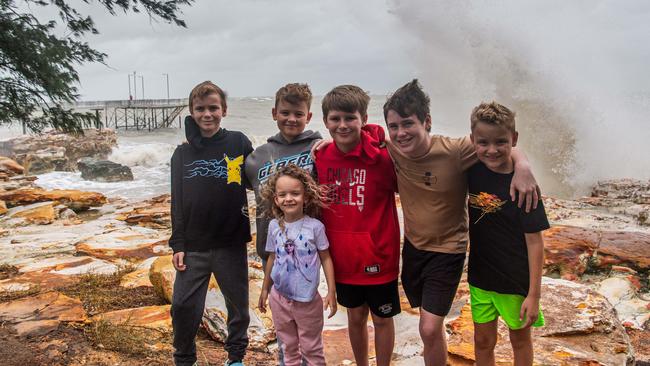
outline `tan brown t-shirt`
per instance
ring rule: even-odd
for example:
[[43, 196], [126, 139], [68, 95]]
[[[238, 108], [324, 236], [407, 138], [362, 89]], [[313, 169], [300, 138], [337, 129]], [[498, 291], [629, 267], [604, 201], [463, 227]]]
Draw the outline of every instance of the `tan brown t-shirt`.
[[470, 137], [452, 138], [436, 135], [431, 137], [431, 146], [429, 152], [420, 158], [412, 159], [403, 155], [395, 145], [388, 143], [388, 147], [396, 169], [399, 194], [404, 215], [405, 237], [418, 249], [446, 253], [463, 253], [467, 251], [468, 237], [467, 189], [467, 169], [478, 161]]

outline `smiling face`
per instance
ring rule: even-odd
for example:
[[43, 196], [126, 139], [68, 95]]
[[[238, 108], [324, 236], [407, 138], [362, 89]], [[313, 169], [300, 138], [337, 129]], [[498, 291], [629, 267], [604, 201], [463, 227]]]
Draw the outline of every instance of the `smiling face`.
[[484, 122], [477, 122], [472, 130], [471, 139], [475, 147], [478, 159], [486, 165], [491, 170], [498, 173], [512, 173], [514, 166], [511, 157], [512, 148], [517, 145], [518, 133], [514, 132], [503, 126]]
[[366, 124], [368, 117], [367, 115], [363, 116], [357, 111], [353, 113], [336, 110], [330, 110], [324, 118], [325, 125], [333, 139], [336, 145], [341, 151], [345, 153], [349, 152], [361, 142], [361, 128]]
[[282, 136], [289, 142], [291, 142], [304, 131], [312, 116], [312, 114], [309, 110], [307, 102], [299, 102], [296, 104], [289, 103], [283, 100], [279, 100], [276, 107], [272, 109], [273, 119], [277, 122], [277, 126]]
[[425, 121], [421, 121], [415, 114], [405, 117], [400, 116], [395, 110], [389, 110], [386, 115], [386, 122], [390, 138], [394, 145], [406, 156], [410, 158], [417, 158], [424, 155], [429, 151], [431, 140], [428, 130], [431, 128], [431, 117], [427, 116]]
[[211, 93], [204, 97], [194, 98], [191, 114], [199, 128], [203, 137], [210, 137], [217, 133], [220, 128], [221, 119], [226, 116], [226, 111], [219, 95], [215, 93]]
[[276, 204], [284, 214], [285, 221], [292, 222], [301, 219], [303, 215], [303, 209], [305, 202], [305, 194], [304, 187], [301, 181], [290, 176], [285, 175], [278, 178], [276, 182], [276, 187], [274, 200]]

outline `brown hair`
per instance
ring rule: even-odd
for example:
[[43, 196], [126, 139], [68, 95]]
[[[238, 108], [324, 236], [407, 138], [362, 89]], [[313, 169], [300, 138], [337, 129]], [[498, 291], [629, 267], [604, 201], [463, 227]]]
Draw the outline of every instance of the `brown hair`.
[[[402, 86], [389, 96], [383, 107], [384, 118], [386, 120], [389, 110], [393, 110], [403, 118], [404, 118], [414, 115], [424, 124], [426, 119], [430, 114], [430, 99], [426, 93], [423, 90], [417, 79], [413, 79], [412, 81]], [[431, 127], [427, 126], [427, 131], [430, 131]]]
[[283, 176], [288, 176], [298, 180], [302, 183], [304, 189], [305, 199], [303, 210], [304, 214], [315, 218], [318, 217], [322, 208], [326, 207], [326, 190], [323, 186], [319, 185], [307, 171], [293, 164], [288, 164], [275, 172], [261, 187], [260, 192], [264, 206], [262, 214], [267, 217], [272, 217], [278, 220], [281, 227], [283, 227], [284, 218], [284, 214], [275, 201], [276, 193], [276, 184], [278, 179]]
[[310, 109], [312, 100], [312, 94], [310, 89], [307, 84], [294, 83], [289, 83], [282, 87], [276, 92], [275, 99], [275, 107], [277, 108], [279, 101], [284, 101], [290, 104], [295, 106], [302, 102], [306, 102], [308, 110]]
[[226, 100], [228, 95], [219, 87], [210, 81], [205, 81], [195, 86], [190, 93], [189, 98], [189, 109], [191, 114], [193, 111], [193, 103], [195, 99], [199, 98], [203, 98], [207, 96], [212, 94], [216, 94], [220, 96], [222, 110], [227, 110], [227, 104]]
[[367, 115], [367, 110], [370, 99], [367, 93], [357, 86], [351, 85], [341, 85], [334, 88], [323, 97], [322, 104], [323, 117], [326, 119], [330, 110], [336, 110], [351, 113], [359, 112], [363, 118]]
[[512, 132], [516, 132], [515, 125], [515, 113], [506, 107], [493, 101], [489, 103], [483, 102], [472, 110], [471, 117], [471, 129], [473, 130], [478, 122], [482, 122], [505, 127], [507, 129]]

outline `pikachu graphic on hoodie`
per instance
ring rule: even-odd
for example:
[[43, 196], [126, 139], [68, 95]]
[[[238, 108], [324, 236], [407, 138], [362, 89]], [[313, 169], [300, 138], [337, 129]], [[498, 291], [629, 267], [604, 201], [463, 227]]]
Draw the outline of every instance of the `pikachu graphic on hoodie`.
[[244, 161], [242, 154], [236, 158], [231, 160], [229, 157], [224, 154], [224, 157], [227, 164], [227, 184], [234, 183], [241, 185], [241, 166]]

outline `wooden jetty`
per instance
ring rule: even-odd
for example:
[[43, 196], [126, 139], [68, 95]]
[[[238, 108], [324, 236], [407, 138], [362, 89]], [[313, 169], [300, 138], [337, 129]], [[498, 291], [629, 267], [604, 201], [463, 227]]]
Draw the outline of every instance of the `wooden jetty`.
[[188, 103], [187, 99], [144, 99], [140, 100], [87, 101], [74, 103], [73, 108], [78, 111], [86, 110], [94, 112], [97, 118], [98, 123], [97, 128], [108, 128], [130, 130], [152, 130], [164, 128], [178, 128], [182, 127], [181, 113], [187, 109]]

